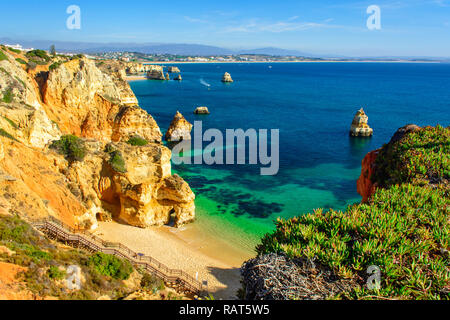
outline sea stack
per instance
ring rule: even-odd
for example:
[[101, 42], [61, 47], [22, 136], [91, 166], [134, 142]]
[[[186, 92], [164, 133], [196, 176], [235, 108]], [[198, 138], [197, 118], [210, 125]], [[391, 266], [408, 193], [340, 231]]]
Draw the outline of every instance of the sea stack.
[[222, 80], [222, 82], [226, 83], [230, 83], [234, 82], [231, 76], [228, 72], [226, 72], [223, 77]]
[[207, 107], [198, 107], [194, 112], [194, 114], [201, 115], [209, 115], [210, 113]]
[[368, 117], [365, 113], [362, 107], [356, 114], [353, 120], [350, 131], [350, 135], [356, 137], [366, 137], [373, 136], [373, 129], [369, 127], [368, 122]]
[[182, 81], [182, 77], [181, 74], [179, 74], [173, 79], [177, 81]]
[[170, 76], [169, 73], [166, 73], [165, 79], [168, 80], [170, 80]]
[[176, 142], [188, 140], [191, 140], [191, 133], [193, 125], [187, 121], [181, 113], [177, 111], [177, 112], [165, 136], [166, 141], [172, 142]]
[[147, 78], [151, 80], [166, 80], [166, 78], [163, 71], [163, 67], [161, 66], [149, 66], [147, 74]]
[[171, 66], [169, 67], [168, 68], [168, 72], [171, 73], [181, 73], [180, 69], [177, 67]]

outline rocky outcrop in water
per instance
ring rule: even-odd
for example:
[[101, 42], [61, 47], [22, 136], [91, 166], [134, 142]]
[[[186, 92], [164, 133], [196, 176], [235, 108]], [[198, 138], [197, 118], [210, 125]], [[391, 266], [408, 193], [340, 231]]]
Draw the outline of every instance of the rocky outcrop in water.
[[209, 115], [210, 113], [207, 107], [198, 107], [194, 112], [194, 114], [201, 115]]
[[180, 69], [177, 67], [173, 66], [169, 66], [168, 68], [168, 72], [171, 73], [181, 73]]
[[356, 137], [365, 137], [372, 136], [373, 134], [373, 129], [369, 127], [368, 122], [368, 117], [365, 113], [362, 107], [356, 114], [353, 120], [350, 131], [350, 135]]
[[173, 79], [176, 81], [182, 81], [182, 77], [180, 74], [178, 75]]
[[222, 80], [222, 82], [226, 83], [230, 83], [234, 82], [231, 76], [228, 72], [226, 72], [223, 77]]
[[147, 78], [151, 80], [166, 80], [166, 76], [165, 76], [163, 67], [162, 66], [158, 66], [154, 65], [149, 67], [151, 68], [150, 69], [147, 73]]
[[193, 125], [186, 120], [183, 115], [179, 112], [177, 112], [165, 136], [165, 139], [170, 142], [177, 142], [185, 140], [191, 140], [191, 133]]

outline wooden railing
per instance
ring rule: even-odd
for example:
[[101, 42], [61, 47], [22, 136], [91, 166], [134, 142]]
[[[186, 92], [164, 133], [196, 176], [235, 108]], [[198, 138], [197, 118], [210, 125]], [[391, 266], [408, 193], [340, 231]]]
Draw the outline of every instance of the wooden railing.
[[50, 238], [63, 242], [73, 247], [85, 249], [94, 252], [102, 252], [106, 254], [110, 254], [120, 258], [125, 259], [134, 265], [143, 267], [148, 272], [152, 274], [166, 282], [176, 282], [185, 289], [196, 294], [206, 294], [203, 284], [184, 271], [171, 269], [152, 257], [137, 253], [125, 246], [119, 243], [114, 243], [105, 241], [89, 232], [84, 230], [78, 230], [50, 216], [49, 218], [40, 222], [34, 224], [35, 227], [44, 233]]

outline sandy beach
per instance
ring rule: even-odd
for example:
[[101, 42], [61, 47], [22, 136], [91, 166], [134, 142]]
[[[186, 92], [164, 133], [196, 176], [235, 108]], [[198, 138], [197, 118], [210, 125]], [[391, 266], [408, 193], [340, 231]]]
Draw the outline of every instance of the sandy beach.
[[194, 223], [178, 229], [166, 226], [143, 229], [112, 222], [100, 223], [99, 227], [95, 234], [108, 241], [119, 242], [127, 246], [134, 251], [148, 255], [165, 264], [170, 268], [183, 270], [195, 277], [197, 272], [199, 281], [207, 280], [209, 292], [217, 299], [236, 299], [236, 293], [241, 286], [239, 269], [243, 262], [253, 257], [254, 253], [234, 247], [218, 237], [213, 236], [203, 231]]

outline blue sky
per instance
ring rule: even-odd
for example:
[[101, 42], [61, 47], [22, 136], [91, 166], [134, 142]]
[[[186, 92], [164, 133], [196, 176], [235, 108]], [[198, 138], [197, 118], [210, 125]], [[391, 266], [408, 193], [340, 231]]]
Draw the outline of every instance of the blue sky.
[[[368, 1], [322, 0], [269, 0], [185, 1], [125, 0], [119, 1], [89, 0], [54, 1], [42, 0], [23, 0], [19, 1], [2, 1], [0, 13], [1, 28], [0, 37], [31, 40], [54, 40], [96, 42], [137, 42], [194, 43], [212, 45], [235, 49], [250, 49], [270, 46], [321, 54], [337, 54], [353, 56], [450, 56], [450, 0], [372, 0]], [[66, 10], [69, 5], [78, 5], [81, 9], [81, 30], [67, 30], [66, 23], [68, 16]], [[366, 23], [369, 16], [366, 12], [369, 5], [378, 5], [381, 10], [381, 30], [368, 30]]]

